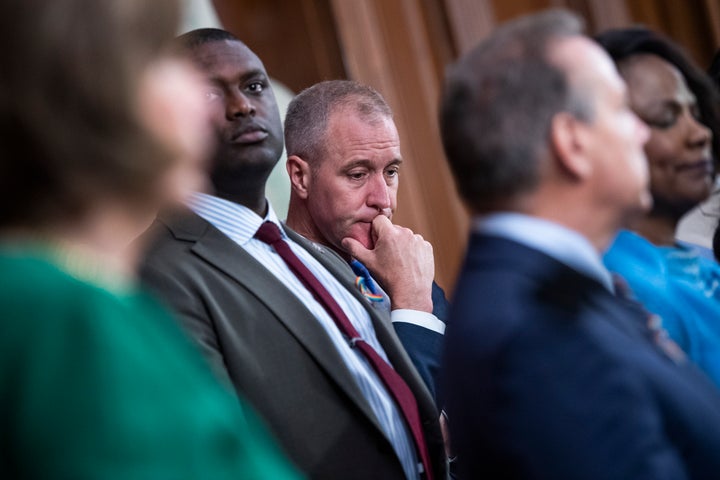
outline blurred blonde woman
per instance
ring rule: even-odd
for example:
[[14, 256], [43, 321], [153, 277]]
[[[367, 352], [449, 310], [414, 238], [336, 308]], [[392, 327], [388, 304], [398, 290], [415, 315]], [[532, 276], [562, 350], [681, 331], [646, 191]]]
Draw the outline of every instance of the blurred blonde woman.
[[190, 68], [161, 55], [176, 30], [179, 9], [175, 0], [21, 0], [0, 3], [0, 192], [0, 478], [144, 479], [297, 478], [252, 415], [214, 376], [162, 307], [135, 287], [135, 237], [144, 230], [158, 209], [177, 200], [203, 180], [200, 160], [208, 147], [204, 107]]

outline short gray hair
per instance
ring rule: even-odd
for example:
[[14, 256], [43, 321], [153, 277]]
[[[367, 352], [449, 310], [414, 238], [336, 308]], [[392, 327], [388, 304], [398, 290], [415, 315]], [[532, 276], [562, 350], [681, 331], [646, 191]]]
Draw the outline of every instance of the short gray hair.
[[565, 10], [551, 10], [538, 14], [524, 17], [501, 26], [487, 39], [461, 58], [448, 70], [441, 106], [440, 120], [443, 145], [460, 194], [469, 206], [477, 211], [487, 210], [498, 203], [533, 190], [538, 185], [540, 162], [548, 150], [549, 130], [553, 116], [559, 112], [566, 111], [586, 121], [592, 117], [593, 106], [571, 87], [566, 73], [548, 59], [549, 47], [554, 40], [583, 34], [584, 25], [579, 17]]
[[309, 162], [312, 167], [317, 167], [320, 160], [325, 153], [326, 140], [325, 136], [330, 116], [335, 112], [347, 107], [372, 124], [380, 118], [392, 118], [392, 111], [380, 93], [371, 87], [351, 80], [331, 80], [318, 83], [304, 90], [291, 101], [286, 114], [284, 127], [287, 156], [295, 155]]

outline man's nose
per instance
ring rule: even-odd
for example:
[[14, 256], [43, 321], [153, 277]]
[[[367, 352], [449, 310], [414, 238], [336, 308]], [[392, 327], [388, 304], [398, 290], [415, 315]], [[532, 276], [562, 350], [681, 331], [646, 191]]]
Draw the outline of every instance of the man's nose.
[[367, 201], [368, 206], [375, 208], [381, 211], [383, 211], [391, 208], [391, 195], [390, 188], [387, 184], [383, 175], [379, 174], [377, 175], [372, 175], [369, 181]]
[[244, 117], [250, 115], [255, 115], [255, 107], [248, 97], [242, 91], [236, 91], [226, 97], [226, 116], [229, 121], [239, 117]]

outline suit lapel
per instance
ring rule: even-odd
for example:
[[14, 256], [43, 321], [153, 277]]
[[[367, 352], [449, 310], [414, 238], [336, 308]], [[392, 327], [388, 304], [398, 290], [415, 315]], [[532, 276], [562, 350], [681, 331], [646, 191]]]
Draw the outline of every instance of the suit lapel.
[[249, 291], [273, 313], [278, 321], [304, 346], [308, 353], [359, 409], [380, 429], [375, 416], [354, 379], [344, 366], [344, 361], [321, 325], [298, 298], [268, 270], [253, 257], [205, 220], [194, 214], [190, 214], [165, 222], [177, 238], [194, 241], [193, 252], [205, 261], [226, 274]]

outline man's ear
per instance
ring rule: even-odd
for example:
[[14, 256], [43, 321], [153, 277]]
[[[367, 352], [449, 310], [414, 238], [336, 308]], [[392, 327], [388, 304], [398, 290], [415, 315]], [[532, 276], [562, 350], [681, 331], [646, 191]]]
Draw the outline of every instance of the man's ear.
[[302, 199], [306, 199], [308, 195], [310, 176], [310, 168], [307, 162], [298, 156], [292, 155], [287, 158], [286, 164], [286, 168], [290, 181], [292, 191]]
[[576, 179], [585, 179], [591, 174], [593, 169], [592, 158], [589, 154], [590, 131], [587, 124], [569, 113], [561, 112], [554, 115], [551, 124], [551, 130], [550, 134], [551, 146], [560, 168]]

